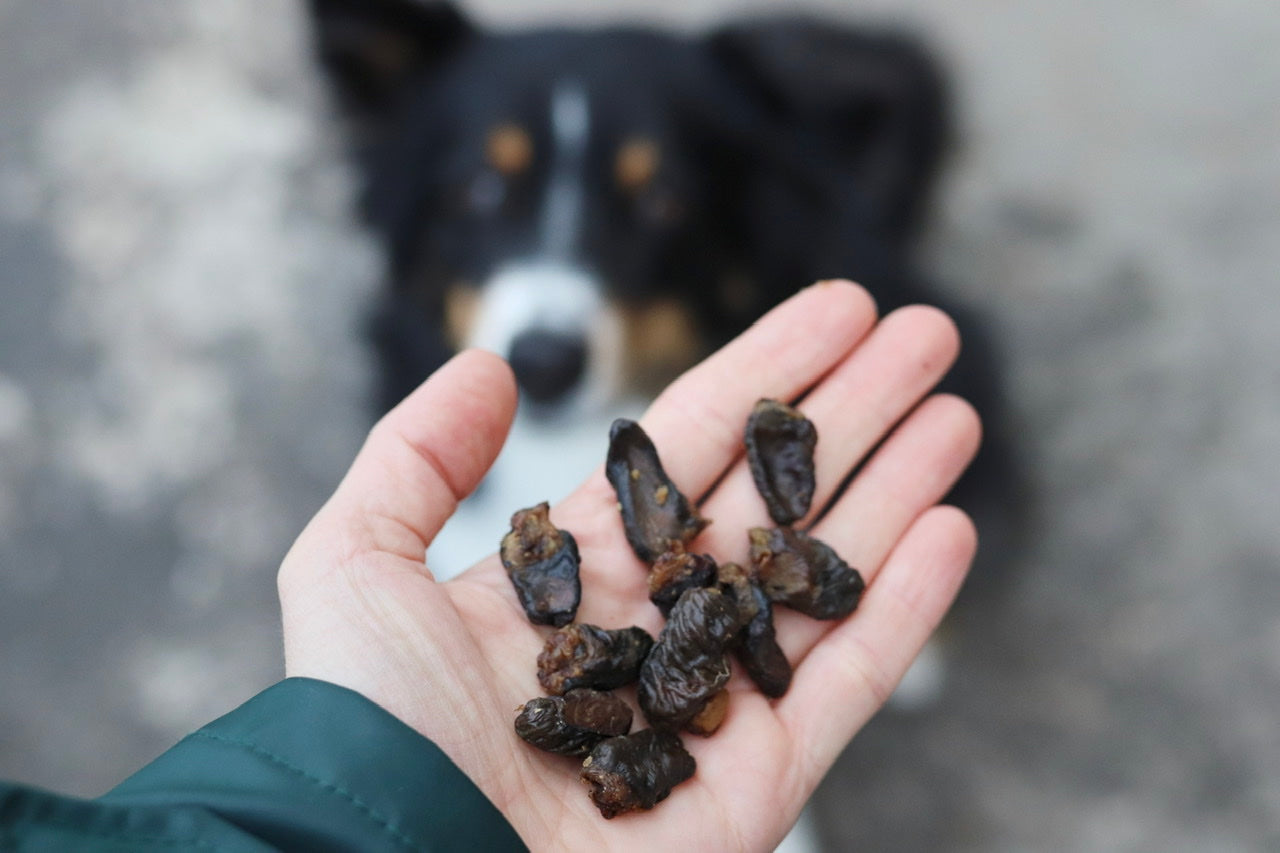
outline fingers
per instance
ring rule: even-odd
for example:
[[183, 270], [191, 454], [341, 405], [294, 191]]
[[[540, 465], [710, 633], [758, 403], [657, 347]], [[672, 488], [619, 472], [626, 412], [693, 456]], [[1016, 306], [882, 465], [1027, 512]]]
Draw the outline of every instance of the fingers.
[[818, 642], [797, 668], [789, 692], [777, 705], [778, 715], [797, 743], [804, 744], [814, 772], [823, 773], [860, 727], [884, 703], [953, 600], [976, 551], [977, 534], [967, 515], [952, 506], [935, 506], [919, 517], [896, 545], [880, 573], [869, 586], [857, 611]]
[[648, 410], [641, 422], [659, 449], [665, 467], [683, 492], [695, 501], [719, 478], [727, 464], [742, 451], [743, 426], [755, 402], [762, 397], [794, 398], [839, 364], [863, 339], [876, 321], [875, 304], [864, 289], [848, 282], [832, 281], [808, 287], [764, 316], [757, 324], [671, 385]]
[[967, 401], [951, 395], [935, 395], [924, 402], [894, 432], [854, 480], [830, 513], [811, 529], [811, 533], [831, 545], [851, 565], [860, 568], [869, 583], [900, 538], [922, 512], [945, 497], [977, 452], [981, 436], [981, 425], [977, 413]]
[[896, 423], [935, 387], [956, 360], [960, 347], [959, 334], [952, 320], [937, 308], [917, 304], [890, 314], [858, 353], [860, 358], [829, 378], [802, 405], [814, 422], [828, 425], [815, 449], [815, 469], [838, 474], [822, 478], [817, 485], [809, 520], [827, 505], [839, 485], [839, 472], [848, 471], [866, 455]]
[[375, 425], [345, 478], [322, 513], [321, 529], [338, 530], [349, 548], [387, 552], [422, 561], [427, 545], [453, 513], [458, 502], [474, 489], [495, 459], [510, 428], [516, 405], [516, 387], [509, 367], [499, 356], [473, 349], [455, 356]]
[[[762, 395], [792, 399], [830, 372], [861, 342], [876, 322], [875, 304], [862, 287], [842, 280], [809, 286], [772, 310], [745, 332], [671, 384], [648, 409], [641, 422], [657, 448], [664, 468], [683, 494], [696, 501], [717, 481], [742, 450], [742, 428], [752, 407]], [[579, 522], [573, 529], [581, 551], [583, 580], [606, 593], [585, 600], [579, 618], [611, 624], [629, 619], [648, 628], [657, 624], [658, 614], [647, 603], [646, 575], [637, 559], [631, 567], [618, 564], [631, 553], [624, 538], [612, 490], [598, 468], [576, 492], [551, 511], [555, 523]]]
[[[873, 582], [891, 551], [917, 518], [946, 495], [972, 459], [980, 442], [980, 424], [977, 414], [965, 400], [949, 395], [937, 395], [926, 400], [898, 427], [871, 458], [825, 518], [810, 532], [835, 550], [850, 565], [859, 570], [868, 585]], [[781, 642], [790, 660], [798, 664], [820, 638], [833, 629], [832, 623], [810, 619], [780, 607], [774, 611]]]
[[[680, 490], [692, 500], [700, 498], [742, 449], [742, 427], [752, 406], [761, 395], [792, 399], [839, 363], [873, 327], [876, 317], [874, 302], [862, 287], [843, 281], [830, 281], [807, 287], [769, 312], [744, 333], [671, 384], [648, 409], [641, 422], [656, 445], [664, 466]], [[578, 502], [571, 498], [566, 508]]]
[[[819, 437], [814, 460], [818, 474], [810, 518], [827, 505], [842, 480], [880, 441], [884, 435], [934, 387], [954, 361], [959, 349], [958, 333], [950, 319], [936, 308], [914, 306], [896, 311], [885, 318], [869, 336], [799, 404], [799, 409], [816, 425]], [[733, 512], [744, 518], [749, 526], [772, 526], [745, 460], [737, 464], [702, 508], [705, 516], [715, 518]], [[710, 527], [698, 544], [717, 553], [740, 553], [746, 541], [734, 527]], [[902, 532], [893, 530], [894, 540]], [[742, 441], [740, 425], [738, 441]]]

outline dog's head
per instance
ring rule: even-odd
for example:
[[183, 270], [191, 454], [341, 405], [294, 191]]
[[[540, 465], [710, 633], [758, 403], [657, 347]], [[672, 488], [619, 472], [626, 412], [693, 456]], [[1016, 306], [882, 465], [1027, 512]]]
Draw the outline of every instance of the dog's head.
[[320, 54], [355, 125], [365, 172], [367, 214], [389, 246], [394, 281], [379, 335], [393, 368], [414, 384], [453, 348], [479, 345], [508, 357], [526, 397], [535, 404], [563, 409], [599, 405], [625, 390], [657, 386], [735, 333], [802, 283], [836, 274], [892, 284], [905, 242], [917, 220], [942, 139], [941, 91], [931, 65], [911, 42], [895, 36], [862, 34], [802, 21], [762, 21], [691, 39], [642, 29], [560, 30], [499, 34], [478, 31], [452, 5], [408, 0], [312, 0]]

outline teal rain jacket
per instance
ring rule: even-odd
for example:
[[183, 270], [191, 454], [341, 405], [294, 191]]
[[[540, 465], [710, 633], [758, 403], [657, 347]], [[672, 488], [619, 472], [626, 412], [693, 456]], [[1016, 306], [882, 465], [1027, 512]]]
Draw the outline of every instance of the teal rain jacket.
[[358, 693], [321, 681], [293, 677], [271, 687], [232, 712], [190, 735], [101, 798], [85, 801], [0, 781], [0, 850], [39, 851], [269, 851], [512, 851], [526, 848], [489, 800], [434, 744]]

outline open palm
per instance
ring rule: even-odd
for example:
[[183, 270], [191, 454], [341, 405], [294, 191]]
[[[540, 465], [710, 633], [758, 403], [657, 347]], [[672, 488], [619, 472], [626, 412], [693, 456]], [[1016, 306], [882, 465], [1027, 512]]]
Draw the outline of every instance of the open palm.
[[[879, 322], [866, 291], [838, 281], [805, 289], [668, 388], [641, 419], [673, 480], [713, 523], [690, 547], [723, 560], [746, 561], [748, 527], [770, 523], [743, 459], [742, 428], [753, 404], [762, 396], [794, 401], [818, 427], [816, 511], [827, 504], [848, 471], [859, 468], [851, 485], [812, 531], [862, 572], [869, 585], [859, 609], [842, 623], [820, 622], [776, 608], [779, 642], [796, 670], [789, 693], [769, 701], [735, 668], [729, 715], [714, 737], [684, 736], [698, 772], [653, 811], [603, 820], [578, 779], [578, 762], [538, 751], [519, 741], [511, 727], [517, 705], [540, 693], [534, 661], [549, 630], [528, 623], [497, 557], [490, 557], [452, 581], [436, 584], [423, 560], [427, 545], [492, 463], [511, 423], [516, 395], [510, 371], [496, 356], [474, 351], [457, 356], [376, 426], [341, 486], [296, 542], [279, 573], [288, 675], [320, 678], [360, 691], [432, 740], [483, 790], [532, 849], [633, 849], [768, 850], [782, 838], [839, 752], [887, 697], [948, 607], [972, 558], [977, 537], [961, 511], [937, 504], [974, 454], [979, 440], [979, 420], [965, 401], [929, 392], [954, 359], [959, 345], [953, 324], [935, 309], [903, 308]], [[647, 597], [646, 571], [626, 543], [613, 492], [599, 470], [551, 512], [554, 524], [573, 533], [581, 550], [582, 602], [577, 619], [611, 629], [637, 624], [656, 636], [663, 621]]]

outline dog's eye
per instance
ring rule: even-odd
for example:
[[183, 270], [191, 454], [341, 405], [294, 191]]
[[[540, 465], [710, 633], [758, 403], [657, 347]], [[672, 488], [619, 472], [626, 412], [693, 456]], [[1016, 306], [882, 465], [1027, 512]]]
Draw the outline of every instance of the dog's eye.
[[473, 177], [467, 186], [465, 192], [465, 203], [469, 211], [478, 214], [492, 214], [501, 208], [505, 200], [507, 191], [503, 178], [496, 172], [485, 170]]

